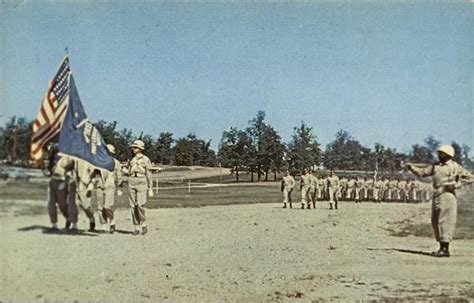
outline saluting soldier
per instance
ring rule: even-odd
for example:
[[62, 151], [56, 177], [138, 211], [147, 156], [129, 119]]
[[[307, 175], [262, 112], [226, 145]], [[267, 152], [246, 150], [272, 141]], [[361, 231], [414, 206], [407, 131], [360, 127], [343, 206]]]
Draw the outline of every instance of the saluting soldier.
[[145, 143], [141, 140], [135, 140], [131, 146], [134, 157], [129, 163], [128, 172], [130, 177], [128, 182], [129, 186], [129, 204], [131, 208], [132, 219], [135, 229], [132, 235], [139, 235], [141, 230], [141, 234], [145, 235], [148, 231], [146, 223], [145, 209], [144, 206], [147, 201], [147, 193], [151, 198], [153, 195], [152, 186], [151, 163], [150, 159], [142, 153], [145, 149]]
[[438, 241], [440, 246], [438, 251], [432, 253], [432, 256], [439, 257], [450, 257], [449, 246], [453, 239], [457, 213], [457, 199], [455, 190], [461, 186], [461, 181], [464, 180], [469, 182], [473, 182], [472, 175], [460, 165], [453, 160], [455, 153], [454, 148], [450, 145], [441, 145], [438, 149], [438, 163], [424, 167], [417, 167], [409, 162], [406, 167], [416, 175], [421, 177], [432, 176], [432, 181], [434, 189], [434, 193], [432, 203], [432, 212], [431, 221], [436, 241]]
[[285, 173], [284, 177], [282, 178], [281, 189], [283, 193], [283, 208], [287, 208], [287, 203], [289, 203], [289, 207], [292, 208], [292, 199], [291, 194], [296, 182], [294, 178], [290, 174], [288, 170]]

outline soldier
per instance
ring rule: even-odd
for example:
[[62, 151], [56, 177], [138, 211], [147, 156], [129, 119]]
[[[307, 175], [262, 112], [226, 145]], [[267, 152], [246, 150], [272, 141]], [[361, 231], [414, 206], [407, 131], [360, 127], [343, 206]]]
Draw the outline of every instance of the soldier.
[[407, 202], [407, 198], [406, 185], [407, 184], [406, 180], [402, 177], [398, 182], [397, 184], [398, 200], [401, 202]]
[[373, 186], [374, 180], [366, 177], [364, 179], [364, 198], [366, 201], [370, 201], [372, 199], [373, 193]]
[[440, 243], [440, 247], [438, 251], [431, 253], [435, 257], [450, 257], [449, 245], [452, 241], [456, 222], [457, 210], [457, 199], [455, 190], [461, 186], [461, 181], [469, 179], [468, 182], [473, 182], [471, 174], [461, 166], [453, 160], [455, 153], [454, 148], [450, 145], [441, 145], [438, 149], [438, 163], [424, 167], [417, 167], [409, 162], [406, 167], [416, 175], [421, 177], [432, 176], [432, 180], [434, 189], [434, 194], [432, 202], [432, 214], [431, 221], [436, 241]]
[[301, 209], [304, 209], [306, 204], [307, 204], [307, 209], [311, 208], [310, 202], [308, 200], [308, 196], [310, 188], [310, 177], [308, 174], [308, 170], [304, 169], [301, 176], [300, 186], [301, 196]]
[[[100, 222], [102, 225], [102, 232], [108, 232], [112, 234], [115, 232], [116, 228], [114, 213], [113, 208], [115, 197], [116, 192], [118, 187], [121, 186], [121, 165], [119, 161], [114, 158], [114, 170], [111, 172], [107, 170], [101, 170], [100, 173], [99, 181], [97, 185], [97, 191], [96, 193], [98, 202], [99, 218]], [[112, 144], [107, 144], [107, 148], [112, 155], [115, 155], [115, 148]]]
[[392, 202], [396, 194], [397, 181], [394, 177], [390, 177], [389, 181], [387, 184], [387, 201]]
[[295, 184], [296, 183], [294, 178], [290, 174], [288, 170], [284, 172], [286, 173], [282, 179], [281, 186], [281, 190], [283, 193], [283, 208], [287, 208], [287, 203], [289, 203], [289, 207], [292, 208], [292, 201], [291, 194]]
[[347, 194], [348, 186], [348, 180], [344, 175], [341, 179], [340, 177], [340, 195], [339, 193], [340, 200], [345, 200]]
[[[49, 182], [48, 193], [49, 194], [48, 209], [50, 220], [52, 225], [48, 232], [59, 232], [57, 225], [57, 205], [66, 220], [65, 226], [65, 230], [72, 233], [77, 233], [78, 210], [75, 200], [76, 190], [75, 192], [74, 163], [70, 158], [64, 156], [60, 157], [56, 146], [53, 146], [48, 165], [48, 171], [51, 178]], [[72, 223], [72, 228], [70, 228]]]
[[132, 235], [139, 235], [141, 230], [141, 234], [145, 235], [148, 231], [146, 223], [145, 210], [144, 205], [147, 201], [147, 192], [150, 197], [154, 196], [151, 186], [152, 186], [151, 163], [150, 159], [142, 153], [144, 152], [145, 146], [144, 142], [140, 140], [135, 140], [131, 146], [134, 157], [129, 163], [128, 172], [130, 177], [128, 182], [129, 186], [129, 204], [131, 208], [132, 219], [135, 229]]
[[355, 198], [355, 181], [354, 177], [351, 176], [348, 181], [347, 183], [346, 200], [351, 200]]
[[327, 179], [327, 183], [329, 196], [329, 201], [330, 209], [333, 209], [333, 202], [335, 205], [335, 209], [338, 209], [338, 204], [339, 196], [338, 198], [340, 182], [338, 177], [335, 175], [333, 170], [331, 170], [329, 175]]
[[356, 191], [355, 198], [355, 202], [357, 203], [361, 203], [364, 193], [364, 187], [365, 183], [362, 177], [358, 176], [355, 182], [355, 193]]
[[378, 178], [375, 178], [373, 188], [373, 196], [374, 202], [379, 203], [381, 202], [382, 197], [383, 185], [384, 185], [382, 180]]
[[309, 205], [311, 201], [314, 210], [316, 207], [316, 189], [318, 185], [318, 179], [314, 174], [313, 170], [310, 170], [309, 173], [309, 181], [310, 185], [308, 193], [308, 205]]

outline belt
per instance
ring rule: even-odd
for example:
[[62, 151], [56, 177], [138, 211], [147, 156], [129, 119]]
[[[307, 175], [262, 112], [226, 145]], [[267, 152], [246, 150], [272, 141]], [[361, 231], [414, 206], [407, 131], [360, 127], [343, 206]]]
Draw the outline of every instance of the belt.
[[455, 185], [446, 185], [435, 188], [435, 190], [436, 194], [440, 195], [440, 194], [448, 192], [449, 193], [451, 193], [455, 195]]

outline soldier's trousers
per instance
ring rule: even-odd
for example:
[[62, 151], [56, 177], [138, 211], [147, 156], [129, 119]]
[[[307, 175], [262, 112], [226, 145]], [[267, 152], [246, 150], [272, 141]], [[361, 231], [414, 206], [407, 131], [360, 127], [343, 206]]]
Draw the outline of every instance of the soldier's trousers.
[[133, 177], [129, 179], [129, 205], [131, 209], [132, 219], [134, 225], [140, 225], [140, 223], [144, 223], [146, 221], [145, 210], [144, 206], [147, 201], [147, 182], [145, 178]]
[[98, 206], [99, 214], [99, 219], [101, 223], [102, 224], [103, 224], [107, 223], [107, 219], [111, 219], [109, 220], [112, 221], [114, 217], [114, 213], [112, 208], [114, 204], [115, 194], [115, 188], [106, 188], [104, 189], [98, 188], [96, 193], [97, 197]]
[[56, 205], [58, 206], [65, 219], [73, 223], [77, 223], [78, 219], [78, 211], [76, 203], [76, 187], [75, 182], [69, 184], [65, 182], [67, 181], [56, 179], [51, 179], [49, 183], [49, 189], [48, 187], [49, 194], [48, 209], [50, 217], [51, 223], [57, 223], [57, 209]]
[[288, 188], [284, 187], [283, 194], [283, 203], [292, 203], [291, 192], [292, 194], [292, 188]]
[[434, 196], [432, 204], [432, 214], [431, 221], [435, 237], [438, 242], [451, 242], [453, 239], [454, 232], [457, 216], [457, 199], [455, 195], [448, 192], [447, 192]]
[[301, 189], [301, 203], [305, 204], [306, 203], [308, 199], [309, 187], [307, 187], [303, 186]]
[[329, 194], [329, 201], [330, 203], [335, 202], [337, 203], [339, 199], [339, 190], [338, 188], [334, 188], [330, 187], [328, 188]]

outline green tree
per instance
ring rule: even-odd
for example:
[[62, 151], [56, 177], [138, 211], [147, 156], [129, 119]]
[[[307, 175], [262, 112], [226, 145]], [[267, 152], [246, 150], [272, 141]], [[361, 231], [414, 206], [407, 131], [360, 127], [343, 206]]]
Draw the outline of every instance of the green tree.
[[290, 169], [300, 171], [304, 168], [310, 167], [316, 164], [316, 165], [320, 163], [321, 155], [320, 145], [313, 134], [313, 129], [302, 122], [300, 127], [294, 127], [294, 133], [291, 141], [288, 145], [287, 161]]
[[250, 161], [251, 156], [249, 152], [252, 148], [251, 140], [247, 132], [239, 130], [235, 127], [231, 127], [228, 131], [223, 132], [218, 152], [218, 158], [222, 166], [231, 168], [231, 172], [235, 174], [236, 178], [236, 182], [239, 182], [239, 174], [241, 170], [245, 168]]
[[158, 153], [157, 157], [157, 162], [158, 162], [165, 165], [171, 164], [173, 160], [173, 154], [172, 145], [174, 141], [173, 136], [173, 134], [169, 132], [161, 132], [158, 139], [157, 140], [156, 145]]
[[339, 130], [336, 134], [335, 140], [327, 145], [325, 153], [325, 158], [324, 162], [325, 166], [331, 169], [348, 169], [352, 170], [356, 169], [367, 170], [371, 170], [375, 168], [371, 166], [371, 157], [370, 149], [363, 147], [360, 142], [352, 137], [346, 130]]
[[2, 144], [1, 151], [2, 158], [4, 158], [12, 164], [19, 164], [25, 166], [29, 165], [31, 141], [32, 129], [32, 122], [28, 121], [26, 118], [13, 116], [9, 120], [4, 127], [1, 139]]

